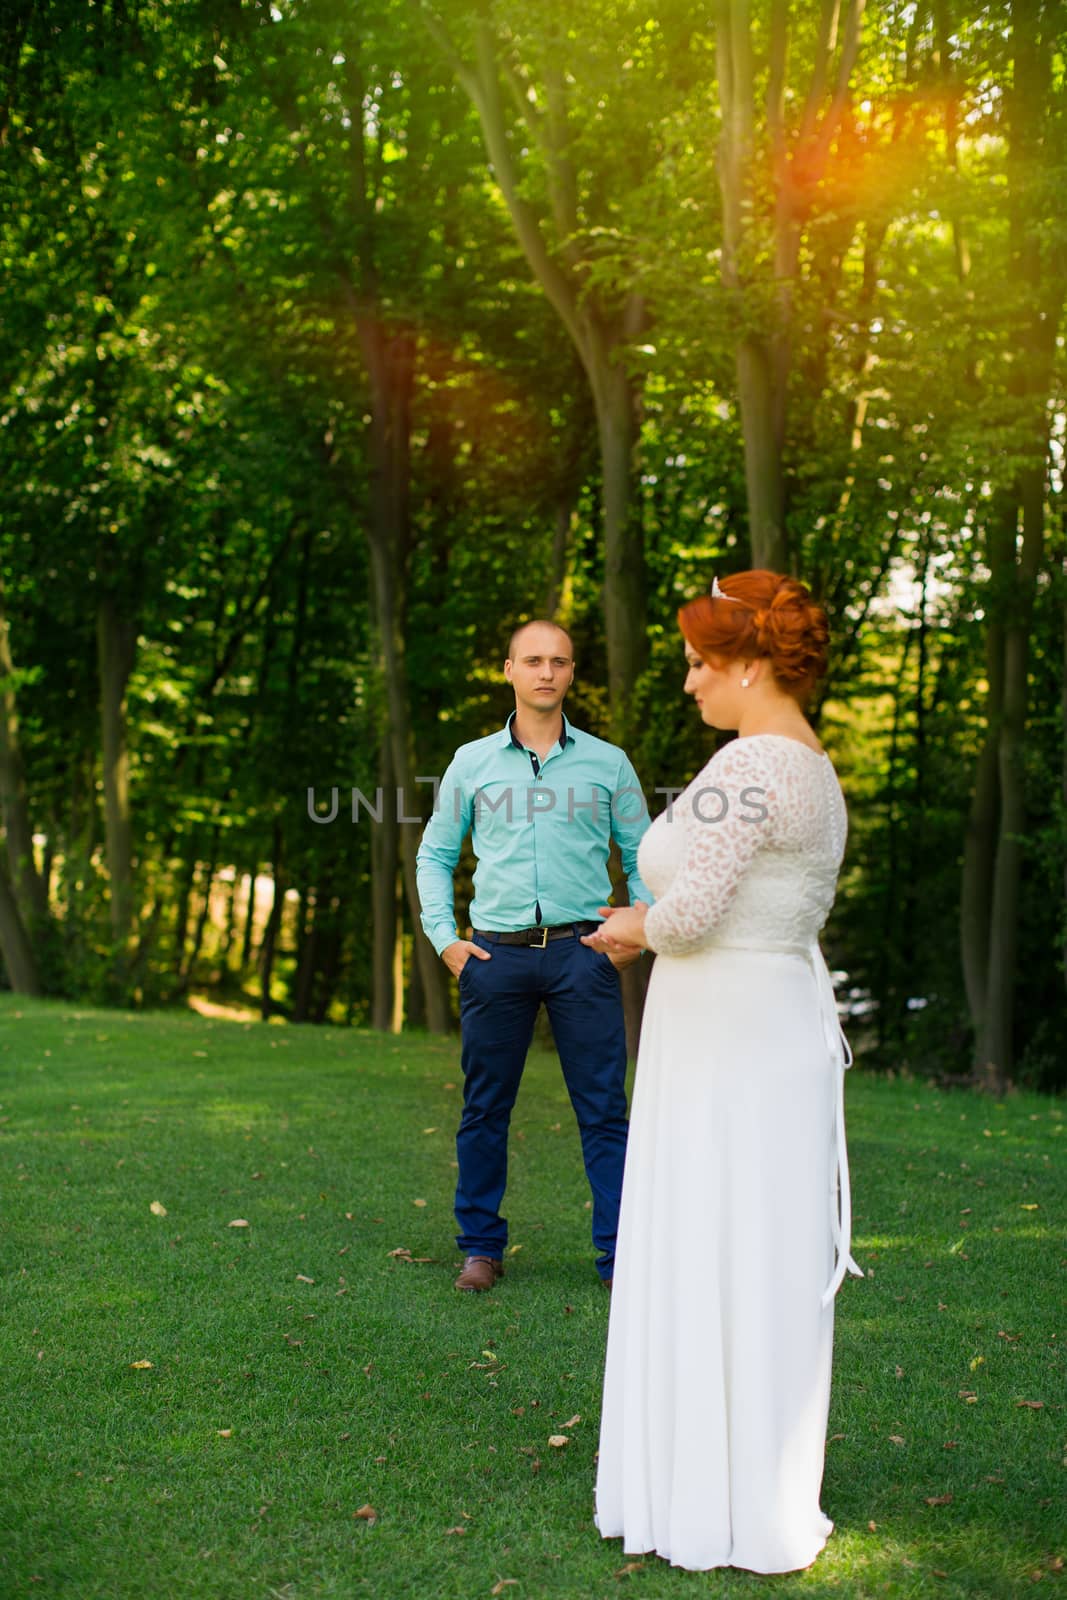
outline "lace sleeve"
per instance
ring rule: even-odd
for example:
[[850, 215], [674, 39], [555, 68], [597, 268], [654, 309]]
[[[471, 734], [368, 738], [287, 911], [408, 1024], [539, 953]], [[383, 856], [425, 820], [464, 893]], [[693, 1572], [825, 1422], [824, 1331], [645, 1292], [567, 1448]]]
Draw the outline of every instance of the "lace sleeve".
[[771, 841], [775, 828], [778, 804], [773, 772], [765, 748], [747, 749], [748, 741], [738, 739], [718, 753], [673, 804], [672, 825], [682, 827], [683, 851], [680, 868], [666, 893], [648, 911], [645, 923], [646, 942], [653, 951], [671, 956], [690, 954], [708, 944], [730, 905], [753, 857]]

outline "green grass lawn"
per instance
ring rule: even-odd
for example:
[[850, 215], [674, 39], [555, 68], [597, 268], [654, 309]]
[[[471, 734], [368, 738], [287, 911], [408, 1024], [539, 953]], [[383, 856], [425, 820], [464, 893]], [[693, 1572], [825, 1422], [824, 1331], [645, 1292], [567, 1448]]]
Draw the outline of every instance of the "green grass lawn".
[[838, 1530], [810, 1573], [769, 1580], [734, 1571], [689, 1575], [599, 1540], [590, 1519], [607, 1300], [595, 1275], [577, 1136], [554, 1057], [531, 1059], [513, 1128], [509, 1271], [491, 1296], [454, 1293], [453, 1135], [460, 1102], [457, 1046], [446, 1041], [107, 1012], [0, 997], [0, 1181], [3, 1191], [3, 1487], [0, 1496], [0, 1593], [85, 1600], [413, 1597], [654, 1597], [692, 1594], [1010, 1597], [1054, 1582], [1065, 1545], [1064, 1323], [1058, 1282], [1064, 1266], [1064, 1116], [1058, 1104], [1020, 1094], [1001, 1103], [853, 1073], [847, 1086], [858, 1258], [869, 1274], [839, 1295], [835, 1376], [823, 1504]]

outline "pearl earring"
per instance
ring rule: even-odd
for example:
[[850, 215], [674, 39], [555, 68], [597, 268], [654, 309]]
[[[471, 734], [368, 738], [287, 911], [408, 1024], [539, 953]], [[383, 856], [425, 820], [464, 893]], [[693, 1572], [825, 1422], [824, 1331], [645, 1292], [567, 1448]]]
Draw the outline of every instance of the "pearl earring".
[[741, 687], [745, 688], [749, 687], [749, 681], [748, 677], [744, 677], [741, 681]]

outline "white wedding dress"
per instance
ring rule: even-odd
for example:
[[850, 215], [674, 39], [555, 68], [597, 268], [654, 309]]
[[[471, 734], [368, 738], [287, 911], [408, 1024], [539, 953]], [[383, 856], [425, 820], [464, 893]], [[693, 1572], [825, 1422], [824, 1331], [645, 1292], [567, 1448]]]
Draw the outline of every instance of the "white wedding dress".
[[815, 1559], [833, 1528], [819, 1506], [832, 1354], [833, 1297], [847, 1269], [859, 1273], [849, 1254], [849, 1199], [843, 1116], [843, 1074], [847, 1061], [829, 977], [816, 940], [832, 903], [846, 836], [845, 804], [829, 758], [788, 737], [761, 735], [736, 740], [720, 751], [647, 832], [639, 850], [639, 871], [657, 899], [646, 920], [647, 939], [657, 955], [646, 1002], [633, 1099], [608, 1339], [596, 1496], [598, 1529], [605, 1538], [622, 1536], [625, 1553], [656, 1552], [678, 1566], [700, 1570], [729, 1565], [769, 1574], [802, 1569]]

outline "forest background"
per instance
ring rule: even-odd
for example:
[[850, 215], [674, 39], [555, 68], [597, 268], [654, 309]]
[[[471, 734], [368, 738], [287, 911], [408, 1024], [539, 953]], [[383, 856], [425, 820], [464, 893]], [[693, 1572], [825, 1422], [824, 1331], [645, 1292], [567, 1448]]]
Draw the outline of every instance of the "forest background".
[[683, 693], [676, 606], [718, 576], [754, 565], [798, 572], [830, 609], [837, 649], [813, 713], [851, 802], [851, 842], [827, 946], [868, 1062], [947, 1077], [1060, 1089], [1067, 1078], [1067, 546], [1063, 505], [1067, 145], [1064, 7], [1053, 0], [718, 0], [523, 0], [9, 0], [0, 23], [0, 809], [0, 957], [11, 989], [125, 1004], [257, 1005], [264, 1016], [446, 1031], [455, 1018], [448, 976], [417, 928], [413, 855], [432, 786], [457, 744], [499, 727], [509, 706], [500, 671], [510, 627], [524, 616], [557, 615], [575, 634], [579, 676], [567, 706], [577, 724], [624, 742], [647, 789], [686, 782], [711, 751]]

